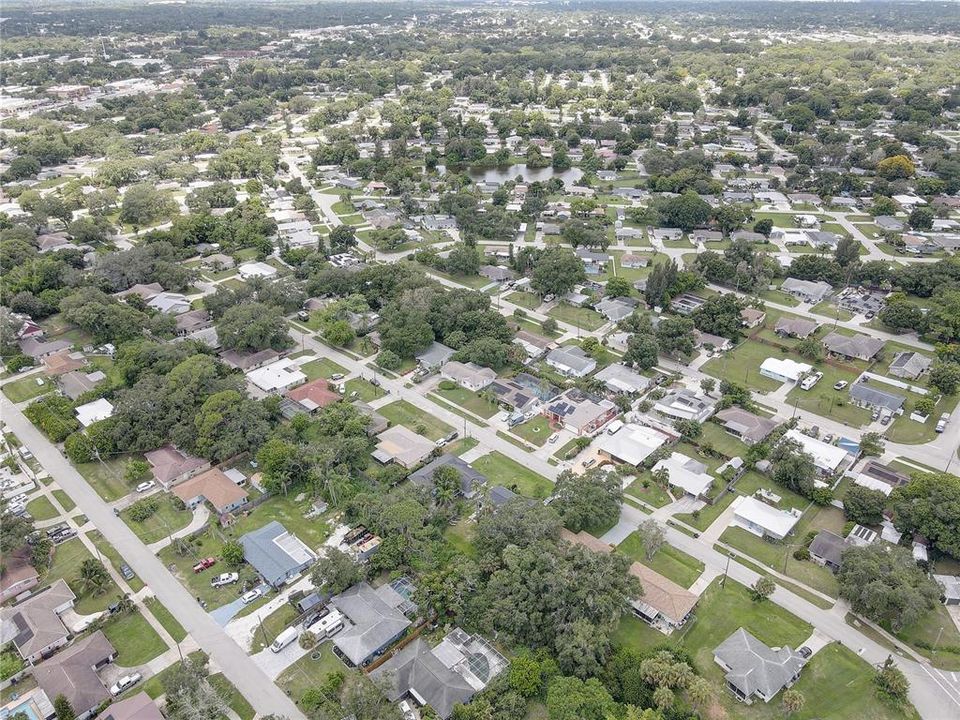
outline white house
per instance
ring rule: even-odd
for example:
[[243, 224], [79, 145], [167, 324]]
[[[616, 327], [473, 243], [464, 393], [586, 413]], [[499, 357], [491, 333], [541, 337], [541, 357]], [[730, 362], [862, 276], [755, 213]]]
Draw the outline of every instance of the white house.
[[114, 408], [110, 402], [103, 398], [101, 398], [77, 407], [75, 411], [77, 418], [83, 427], [88, 427], [96, 422], [106, 419], [112, 416]]
[[714, 479], [706, 471], [705, 465], [683, 454], [674, 452], [667, 458], [658, 462], [653, 468], [653, 472], [663, 469], [667, 470], [669, 474], [669, 485], [681, 489], [687, 494], [699, 499], [705, 496], [712, 485]]
[[761, 363], [760, 370], [760, 374], [764, 376], [780, 382], [786, 382], [795, 383], [813, 369], [811, 365], [805, 363], [797, 362], [788, 358], [782, 358], [768, 357]]
[[276, 268], [264, 262], [250, 262], [242, 264], [238, 268], [238, 273], [242, 279], [246, 280], [255, 277], [260, 277], [264, 278], [271, 277], [277, 274]]
[[847, 455], [847, 451], [839, 447], [824, 442], [818, 439], [806, 435], [792, 428], [786, 433], [786, 437], [799, 443], [804, 451], [812, 457], [817, 468], [824, 474], [832, 474], [837, 471]]
[[472, 362], [466, 363], [451, 360], [444, 364], [441, 370], [441, 377], [474, 392], [478, 392], [489, 385], [498, 376], [492, 369], [480, 366]]
[[743, 497], [734, 501], [734, 514], [732, 524], [742, 528], [760, 537], [768, 537], [778, 540], [782, 540], [790, 534], [802, 515], [802, 511], [794, 508], [789, 511], [777, 509], [753, 497]]
[[284, 358], [246, 373], [247, 379], [254, 385], [265, 392], [272, 393], [278, 393], [289, 388], [300, 384], [306, 381], [307, 377], [300, 369], [294, 360]]

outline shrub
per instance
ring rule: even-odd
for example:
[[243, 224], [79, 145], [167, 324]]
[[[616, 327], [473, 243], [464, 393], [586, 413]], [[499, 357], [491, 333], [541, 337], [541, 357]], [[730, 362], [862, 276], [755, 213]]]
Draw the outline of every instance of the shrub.
[[793, 557], [797, 560], [806, 561], [810, 559], [810, 552], [808, 548], [804, 547], [798, 549], [793, 553]]
[[156, 497], [148, 497], [137, 501], [129, 507], [130, 518], [137, 522], [144, 522], [157, 512], [160, 506], [160, 500]]

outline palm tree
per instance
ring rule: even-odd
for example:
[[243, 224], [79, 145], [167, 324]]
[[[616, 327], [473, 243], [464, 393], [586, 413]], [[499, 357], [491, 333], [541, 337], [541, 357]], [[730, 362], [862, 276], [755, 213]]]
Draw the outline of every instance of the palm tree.
[[652, 472], [651, 477], [658, 486], [665, 488], [668, 486], [670, 478], [670, 473], [668, 469], [662, 466], [661, 468], [657, 469]]
[[110, 583], [110, 577], [104, 565], [100, 562], [92, 558], [83, 561], [80, 567], [80, 583], [85, 592], [91, 592], [95, 595], [101, 595]]

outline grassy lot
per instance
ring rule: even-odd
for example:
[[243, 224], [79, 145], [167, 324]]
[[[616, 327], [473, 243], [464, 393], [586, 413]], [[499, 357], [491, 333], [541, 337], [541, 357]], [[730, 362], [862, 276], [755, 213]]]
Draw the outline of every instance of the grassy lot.
[[762, 489], [774, 492], [782, 498], [778, 508], [786, 510], [793, 508], [805, 509], [810, 504], [808, 500], [800, 495], [786, 488], [775, 483], [768, 478], [755, 471], [750, 470], [738, 479], [735, 485], [736, 492], [746, 496], [754, 495], [758, 489]]
[[[912, 393], [907, 393], [903, 415], [895, 418], [887, 430], [886, 438], [893, 442], [908, 444], [920, 444], [929, 442], [935, 439], [937, 435], [935, 428], [941, 414], [945, 412], [952, 413], [960, 399], [960, 395], [942, 396], [924, 424], [911, 420], [909, 416], [920, 396]], [[895, 388], [893, 392], [899, 392]]]
[[796, 307], [799, 303], [793, 296], [779, 290], [771, 290], [767, 288], [757, 293], [758, 297], [765, 301], [781, 305], [792, 307]]
[[103, 628], [104, 633], [118, 651], [117, 664], [123, 667], [134, 667], [146, 663], [163, 653], [167, 648], [166, 644], [141, 613], [137, 611], [123, 615], [107, 623]]
[[27, 503], [26, 510], [35, 520], [39, 521], [48, 520], [57, 517], [59, 513], [54, 507], [50, 500], [45, 495], [41, 495]]
[[444, 536], [448, 543], [458, 551], [467, 556], [472, 556], [476, 553], [473, 544], [473, 537], [476, 526], [474, 522], [464, 517], [454, 525], [448, 527], [444, 532]]
[[537, 499], [547, 498], [553, 490], [553, 483], [498, 452], [494, 451], [483, 456], [472, 463], [473, 467], [487, 478], [488, 486], [502, 485], [525, 497]]
[[405, 400], [399, 400], [377, 409], [379, 413], [393, 424], [403, 425], [413, 431], [435, 441], [449, 434], [454, 428], [442, 421], [429, 415]]
[[828, 300], [824, 300], [810, 308], [810, 312], [832, 319], [838, 319], [841, 321], [847, 321], [853, 318], [853, 314], [843, 309], [838, 308], [835, 304]]
[[320, 378], [328, 379], [335, 374], [347, 374], [347, 370], [329, 358], [322, 357], [304, 364], [299, 368], [307, 376], [308, 382]]
[[644, 470], [642, 474], [625, 489], [626, 493], [641, 500], [654, 507], [661, 507], [671, 502], [672, 498], [666, 490], [653, 482], [649, 471]]
[[771, 392], [776, 390], [781, 386], [780, 382], [764, 376], [760, 374], [759, 369], [762, 362], [769, 357], [777, 357], [781, 354], [776, 348], [772, 348], [752, 340], [746, 340], [734, 349], [710, 360], [702, 367], [702, 371], [719, 379], [725, 379], [731, 382], [762, 392]]
[[327, 642], [321, 645], [320, 657], [315, 660], [311, 657], [313, 653], [309, 653], [289, 667], [275, 679], [276, 684], [298, 703], [306, 691], [320, 686], [328, 675], [339, 670], [350, 672], [333, 653], [331, 649], [331, 643]]
[[355, 391], [358, 399], [364, 402], [369, 402], [381, 396], [384, 392], [365, 379], [359, 378], [352, 378], [345, 383], [345, 394], [349, 399]]
[[214, 688], [218, 690], [225, 699], [229, 707], [239, 716], [241, 720], [253, 720], [255, 714], [255, 710], [247, 700], [229, 680], [222, 673], [218, 673], [209, 676], [208, 680]]
[[689, 588], [696, 580], [704, 570], [704, 564], [698, 560], [678, 549], [667, 544], [662, 545], [653, 558], [648, 560], [641, 537], [638, 533], [634, 531], [616, 548], [621, 552], [684, 587]]
[[159, 506], [155, 513], [141, 522], [132, 519], [130, 507], [124, 510], [119, 515], [144, 544], [154, 543], [187, 526], [192, 518], [192, 512], [176, 505], [172, 497], [161, 496], [157, 498]]
[[[101, 535], [99, 531], [94, 530], [87, 534], [89, 539], [93, 542], [97, 549], [101, 558], [107, 560], [119, 574], [120, 568], [123, 561], [118, 551]], [[128, 585], [133, 592], [139, 592], [144, 586], [143, 582], [137, 575], [133, 579], [126, 581]]]
[[254, 580], [256, 573], [250, 566], [244, 565], [239, 569], [241, 578], [239, 583], [221, 588], [211, 588], [210, 579], [215, 575], [228, 569], [220, 562], [209, 570], [201, 573], [194, 573], [192, 569], [199, 559], [208, 556], [219, 557], [223, 544], [219, 536], [215, 536], [212, 530], [193, 539], [187, 554], [181, 556], [177, 551], [177, 542], [160, 551], [158, 557], [193, 595], [207, 603], [209, 611], [237, 599], [245, 582]]
[[545, 416], [538, 415], [530, 420], [512, 428], [512, 432], [521, 437], [528, 442], [539, 447], [545, 444], [552, 432], [549, 422]]
[[675, 640], [670, 636], [665, 635], [630, 613], [626, 613], [621, 618], [617, 628], [612, 635], [611, 639], [614, 645], [621, 646], [641, 651], [646, 651], [660, 646], [675, 645]]
[[54, 489], [52, 493], [56, 500], [67, 513], [71, 512], [76, 507], [74, 502], [66, 492], [60, 489]]
[[601, 327], [606, 321], [604, 317], [590, 308], [580, 308], [563, 303], [560, 303], [548, 311], [548, 315], [559, 321], [564, 322], [579, 328], [589, 330], [595, 330]]
[[130, 493], [131, 489], [124, 477], [125, 467], [130, 455], [122, 458], [116, 458], [101, 462], [80, 463], [75, 466], [80, 473], [104, 500], [110, 502], [120, 499]]
[[52, 565], [42, 579], [42, 585], [47, 586], [61, 578], [65, 580], [77, 597], [75, 604], [76, 611], [81, 614], [90, 614], [104, 610], [121, 595], [120, 591], [116, 584], [111, 580], [100, 595], [94, 595], [88, 592], [83, 592], [79, 582], [80, 566], [84, 561], [93, 557], [78, 537], [56, 546]]
[[800, 408], [856, 427], [868, 424], [871, 420], [871, 412], [867, 409], [859, 407], [849, 402], [849, 386], [843, 390], [839, 391], [833, 389], [834, 384], [840, 380], [845, 380], [851, 385], [860, 374], [823, 363], [817, 363], [815, 369], [823, 373], [823, 377], [811, 390], [803, 390], [798, 386], [793, 388], [787, 395], [787, 402]]
[[729, 492], [723, 495], [716, 503], [704, 507], [695, 515], [691, 513], [677, 514], [674, 518], [701, 531], [706, 530], [730, 504], [737, 495]]
[[[897, 637], [917, 649], [920, 653], [929, 658], [934, 666], [948, 671], [960, 671], [960, 633], [945, 606], [937, 604], [935, 608], [920, 621], [896, 634]], [[935, 652], [931, 649], [935, 646], [938, 648]]]
[[181, 642], [187, 637], [187, 632], [168, 609], [155, 597], [149, 597], [144, 600], [144, 604], [152, 615], [157, 620], [176, 642]]
[[461, 438], [445, 446], [445, 452], [459, 457], [475, 447], [479, 444], [475, 438], [470, 437], [466, 438]]
[[554, 458], [567, 459], [568, 453], [572, 452], [577, 445], [578, 438], [573, 438], [558, 449], [553, 454]]
[[277, 609], [262, 619], [260, 626], [256, 631], [252, 645], [252, 653], [256, 653], [272, 644], [279, 634], [294, 622], [298, 615], [297, 611], [290, 603], [285, 603]]
[[541, 300], [540, 296], [533, 293], [519, 292], [512, 292], [503, 298], [508, 302], [523, 308], [530, 310], [534, 310], [541, 304]]
[[[173, 673], [180, 665], [180, 661], [177, 661], [149, 678], [141, 685], [137, 685], [119, 698], [124, 699], [142, 691], [154, 700], [164, 694], [163, 682], [164, 678]], [[188, 659], [200, 661], [205, 657], [205, 653], [199, 650], [188, 655]]]
[[729, 458], [736, 457], [744, 457], [747, 450], [747, 445], [743, 442], [725, 431], [718, 423], [706, 422], [702, 424], [702, 435], [699, 440], [701, 445], [708, 444], [715, 450]]
[[[54, 383], [49, 379], [37, 376], [30, 376], [4, 385], [2, 389], [4, 394], [14, 403], [22, 403], [54, 390]], [[39, 379], [42, 384], [37, 384]]]
[[459, 386], [452, 389], [444, 389], [439, 387], [433, 392], [448, 402], [461, 407], [482, 418], [490, 418], [498, 412], [498, 406], [495, 400], [491, 401], [476, 393]]

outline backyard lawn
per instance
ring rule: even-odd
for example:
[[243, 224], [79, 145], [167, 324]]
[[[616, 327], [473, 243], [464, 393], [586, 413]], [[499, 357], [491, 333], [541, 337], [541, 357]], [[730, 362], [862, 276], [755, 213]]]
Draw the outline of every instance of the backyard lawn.
[[104, 610], [120, 596], [120, 590], [111, 578], [101, 594], [95, 595], [90, 592], [84, 592], [79, 582], [80, 567], [84, 560], [94, 558], [78, 537], [56, 546], [52, 565], [42, 579], [41, 584], [46, 587], [61, 578], [65, 580], [77, 597], [74, 607], [79, 614], [91, 614]]
[[329, 358], [322, 357], [303, 364], [299, 369], [307, 376], [307, 380], [310, 381], [320, 378], [328, 379], [335, 374], [347, 375], [347, 370]]
[[144, 600], [144, 604], [152, 615], [157, 620], [176, 642], [182, 642], [185, 638], [187, 634], [184, 628], [168, 609], [155, 597], [149, 597]]
[[474, 392], [459, 386], [452, 389], [437, 388], [434, 393], [448, 402], [461, 407], [480, 417], [486, 419], [491, 417], [498, 412], [498, 406], [495, 400], [491, 401]]
[[275, 683], [298, 703], [306, 691], [321, 686], [327, 676], [337, 671], [350, 672], [346, 667], [332, 652], [330, 641], [321, 645], [319, 651], [320, 655], [318, 659], [312, 659], [317, 650], [305, 655], [281, 673], [276, 679]]
[[645, 502], [650, 505], [658, 508], [672, 502], [672, 498], [666, 490], [652, 481], [650, 471], [645, 469], [637, 479], [632, 482], [625, 490], [626, 493]]
[[168, 496], [157, 496], [158, 508], [151, 516], [142, 521], [134, 520], [131, 516], [132, 506], [122, 511], [120, 516], [131, 530], [147, 545], [156, 542], [189, 525], [193, 515], [192, 511], [184, 509], [176, 505], [173, 498]]
[[529, 310], [535, 310], [541, 303], [540, 296], [533, 293], [525, 292], [513, 292], [503, 298], [505, 301]]
[[445, 539], [457, 550], [463, 554], [468, 556], [472, 556], [476, 553], [473, 544], [473, 537], [476, 527], [475, 523], [467, 518], [463, 518], [454, 525], [449, 526], [444, 532]]
[[37, 376], [30, 376], [4, 385], [2, 389], [4, 394], [14, 403], [22, 403], [40, 396], [54, 389], [54, 384], [50, 379]]
[[405, 400], [399, 400], [378, 409], [378, 413], [395, 425], [402, 425], [415, 432], [435, 441], [448, 435], [454, 428], [442, 421], [426, 413]]
[[704, 570], [704, 564], [698, 560], [671, 545], [663, 544], [654, 556], [648, 560], [641, 537], [635, 532], [629, 535], [616, 549], [622, 553], [657, 572], [685, 588], [689, 588], [694, 583]]
[[852, 319], [853, 314], [845, 310], [840, 308], [829, 300], [824, 300], [810, 308], [810, 312], [835, 320], [846, 321]]
[[728, 458], [737, 457], [744, 457], [747, 450], [747, 445], [739, 439], [724, 430], [719, 424], [712, 422], [706, 422], [702, 424], [702, 435], [699, 441], [702, 444], [707, 443], [715, 450], [719, 452]]
[[502, 485], [525, 497], [536, 499], [543, 499], [549, 496], [553, 489], [553, 484], [547, 479], [528, 469], [499, 452], [494, 451], [483, 456], [473, 462], [472, 466], [487, 478], [487, 487]]
[[537, 415], [532, 419], [514, 427], [510, 430], [515, 434], [528, 442], [539, 447], [546, 443], [552, 432], [549, 421], [544, 415]]
[[48, 520], [57, 517], [59, 514], [49, 499], [45, 495], [41, 495], [26, 504], [26, 511], [32, 516], [34, 520], [39, 521]]
[[671, 646], [676, 644], [672, 636], [665, 635], [638, 618], [633, 613], [624, 613], [621, 618], [617, 628], [612, 635], [611, 640], [614, 645], [620, 646], [640, 651], [646, 651], [656, 647], [665, 646]]
[[122, 667], [135, 667], [146, 663], [163, 653], [167, 648], [163, 640], [138, 610], [121, 616], [111, 620], [104, 625], [103, 632], [118, 652], [117, 664]]
[[601, 327], [606, 321], [603, 316], [591, 309], [587, 308], [580, 308], [564, 303], [559, 303], [547, 312], [548, 315], [559, 321], [564, 322], [579, 328], [589, 330], [595, 330]]
[[752, 340], [746, 340], [734, 349], [710, 360], [702, 366], [702, 371], [719, 379], [727, 381], [762, 392], [773, 392], [781, 386], [780, 382], [761, 375], [759, 369], [762, 362], [769, 357], [778, 357], [783, 354], [777, 348], [769, 347]]

